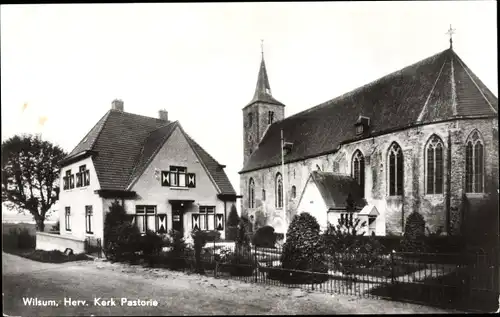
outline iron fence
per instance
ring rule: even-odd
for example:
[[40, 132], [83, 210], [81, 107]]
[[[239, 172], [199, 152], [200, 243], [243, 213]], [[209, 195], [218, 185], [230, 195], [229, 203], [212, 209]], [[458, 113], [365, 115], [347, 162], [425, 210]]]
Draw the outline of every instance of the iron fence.
[[218, 278], [230, 278], [248, 282], [291, 287], [331, 293], [354, 295], [364, 297], [377, 297], [456, 308], [480, 310], [496, 310], [499, 296], [498, 259], [498, 248], [488, 253], [456, 253], [450, 254], [393, 252], [388, 254], [350, 254], [338, 252], [331, 254], [315, 254], [302, 261], [287, 260], [282, 258], [282, 248], [238, 247], [234, 244], [208, 243], [198, 256], [192, 249], [175, 255], [171, 251], [163, 253], [149, 261], [150, 265], [186, 271], [213, 275]]

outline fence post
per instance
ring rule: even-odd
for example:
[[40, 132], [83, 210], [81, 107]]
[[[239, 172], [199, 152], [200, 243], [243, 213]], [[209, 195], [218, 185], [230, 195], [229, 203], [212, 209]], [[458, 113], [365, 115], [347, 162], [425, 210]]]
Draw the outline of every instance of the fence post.
[[255, 263], [254, 267], [255, 271], [255, 283], [259, 282], [258, 281], [259, 268], [257, 267], [259, 267], [257, 259], [257, 247], [258, 246], [254, 245], [254, 259]]
[[390, 252], [391, 262], [391, 283], [394, 284], [395, 277], [394, 274], [394, 255], [395, 251], [393, 249], [391, 253]]

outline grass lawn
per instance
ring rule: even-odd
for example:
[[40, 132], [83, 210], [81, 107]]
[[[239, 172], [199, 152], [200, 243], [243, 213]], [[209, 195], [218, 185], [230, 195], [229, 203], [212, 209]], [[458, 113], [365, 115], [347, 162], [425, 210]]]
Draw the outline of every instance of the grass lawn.
[[381, 286], [373, 289], [370, 293], [378, 296], [391, 297], [393, 300], [424, 303], [434, 307], [446, 308], [450, 307], [467, 311], [472, 311], [491, 312], [496, 310], [498, 305], [498, 296], [492, 291], [475, 291], [467, 292], [467, 287], [463, 284], [466, 277], [464, 272], [458, 274], [454, 273], [436, 277], [431, 277], [423, 280], [418, 283], [398, 283]]

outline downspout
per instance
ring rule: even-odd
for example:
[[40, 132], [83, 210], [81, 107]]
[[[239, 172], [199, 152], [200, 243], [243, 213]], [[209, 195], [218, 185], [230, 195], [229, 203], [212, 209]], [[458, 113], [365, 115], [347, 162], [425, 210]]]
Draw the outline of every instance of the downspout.
[[224, 239], [226, 239], [226, 235], [227, 229], [226, 231], [227, 217], [226, 212], [227, 206], [226, 202], [228, 201], [224, 200], [224, 220], [223, 224], [224, 232]]
[[450, 131], [448, 131], [447, 150], [447, 168], [446, 195], [445, 208], [446, 224], [445, 222], [446, 227], [446, 231], [447, 235], [450, 235], [450, 222], [451, 196], [451, 136]]

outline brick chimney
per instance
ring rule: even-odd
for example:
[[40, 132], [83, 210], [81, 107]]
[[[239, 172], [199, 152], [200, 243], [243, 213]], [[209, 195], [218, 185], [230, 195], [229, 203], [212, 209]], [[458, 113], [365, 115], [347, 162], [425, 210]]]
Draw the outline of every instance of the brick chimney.
[[161, 120], [166, 121], [168, 121], [168, 111], [167, 111], [164, 109], [160, 110], [159, 109], [159, 114], [158, 118]]
[[112, 101], [112, 109], [124, 112], [124, 102], [122, 100], [116, 99]]

